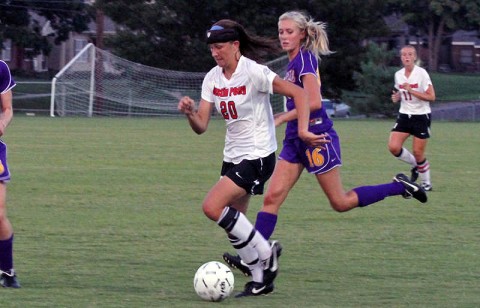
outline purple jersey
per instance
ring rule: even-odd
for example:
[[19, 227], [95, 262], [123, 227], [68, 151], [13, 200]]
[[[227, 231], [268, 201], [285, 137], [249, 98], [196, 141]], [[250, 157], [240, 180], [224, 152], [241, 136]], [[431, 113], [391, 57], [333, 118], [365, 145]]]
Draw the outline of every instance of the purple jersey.
[[[15, 86], [15, 83], [12, 77], [8, 66], [4, 61], [0, 60], [0, 94], [5, 93]], [[8, 168], [7, 159], [7, 147], [5, 143], [0, 139], [0, 181], [6, 182], [10, 181], [10, 173]]]
[[[308, 74], [312, 74], [317, 78], [319, 83], [320, 83], [318, 68], [318, 61], [314, 54], [311, 52], [302, 48], [295, 58], [289, 62], [286, 75], [284, 79], [293, 83], [303, 88], [303, 84], [301, 77]], [[318, 134], [328, 131], [333, 126], [333, 122], [328, 117], [323, 107], [320, 109], [310, 113], [310, 124], [309, 131]], [[298, 120], [288, 121], [285, 136], [286, 139], [298, 138]], [[287, 97], [287, 101], [286, 105], [288, 111], [296, 108], [292, 97]]]
[[12, 88], [16, 85], [15, 82], [12, 77], [8, 66], [4, 61], [0, 60], [0, 94], [2, 94], [6, 92]]

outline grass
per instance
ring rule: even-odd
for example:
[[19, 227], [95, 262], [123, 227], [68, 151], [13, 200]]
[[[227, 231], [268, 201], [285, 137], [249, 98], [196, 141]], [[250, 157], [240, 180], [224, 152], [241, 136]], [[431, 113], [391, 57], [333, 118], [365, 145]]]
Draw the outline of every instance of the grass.
[[430, 73], [438, 101], [480, 101], [480, 91], [478, 87], [480, 83], [480, 74], [456, 74]]
[[[18, 116], [14, 119], [4, 139], [9, 147], [9, 163], [13, 177], [9, 185], [8, 200], [9, 217], [15, 228], [15, 265], [23, 288], [18, 290], [0, 289], [2, 302], [11, 307], [206, 307], [211, 304], [201, 301], [194, 292], [192, 280], [197, 267], [207, 261], [220, 259], [223, 251], [232, 251], [222, 230], [204, 216], [200, 208], [203, 197], [218, 177], [222, 157], [224, 123], [214, 119], [205, 135], [196, 136], [184, 119], [55, 118]], [[275, 293], [267, 297], [238, 299], [230, 298], [217, 305], [228, 307], [382, 307], [476, 307], [480, 305], [480, 257], [478, 194], [480, 171], [477, 136], [480, 124], [443, 122], [433, 124], [434, 135], [429, 144], [428, 155], [431, 162], [434, 189], [426, 205], [399, 197], [389, 198], [375, 205], [341, 214], [332, 211], [312, 176], [303, 175], [283, 206], [274, 236], [285, 246]], [[392, 121], [337, 121], [336, 126], [342, 139], [343, 181], [347, 189], [360, 185], [388, 182], [399, 171], [408, 172], [408, 166], [394, 159], [387, 151], [386, 144]], [[253, 221], [261, 203], [262, 197], [252, 198], [249, 216]], [[248, 280], [235, 271], [237, 292]]]

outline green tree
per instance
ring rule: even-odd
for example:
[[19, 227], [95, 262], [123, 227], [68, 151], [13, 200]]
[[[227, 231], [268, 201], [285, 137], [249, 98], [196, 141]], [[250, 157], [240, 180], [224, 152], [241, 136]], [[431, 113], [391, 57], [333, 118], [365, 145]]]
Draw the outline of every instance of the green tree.
[[[276, 38], [278, 18], [283, 12], [290, 10], [304, 10], [317, 20], [327, 22], [331, 47], [336, 53], [323, 59], [320, 66], [324, 95], [332, 98], [341, 96], [341, 89], [353, 89], [352, 71], [359, 69], [359, 56], [363, 53], [362, 42], [369, 37], [385, 35], [388, 31], [382, 18], [387, 7], [382, 0], [361, 0], [319, 1], [303, 0], [297, 1], [275, 0], [246, 0], [242, 1], [226, 0], [168, 0], [164, 1], [120, 0], [97, 0], [95, 5], [122, 27], [117, 36], [105, 42], [119, 55], [133, 61], [152, 66], [175, 70], [194, 71], [208, 71], [214, 64], [204, 40], [205, 32], [212, 23], [223, 18], [231, 18], [241, 23], [252, 33]], [[280, 55], [272, 55], [273, 58]]]
[[367, 52], [364, 54], [363, 59], [360, 64], [360, 71], [355, 71], [353, 77], [357, 88], [363, 95], [360, 97], [353, 97], [349, 100], [357, 111], [364, 114], [371, 115], [375, 114], [390, 117], [396, 112], [396, 108], [391, 101], [391, 97], [394, 81], [394, 73], [398, 68], [388, 66], [395, 56], [395, 51], [388, 51], [385, 47], [374, 43], [370, 43], [367, 48]]
[[308, 11], [314, 13], [314, 18], [328, 23], [328, 31], [331, 49], [335, 51], [335, 54], [323, 58], [320, 66], [320, 70], [322, 75], [322, 91], [325, 97], [336, 98], [342, 95], [342, 90], [354, 90], [356, 85], [353, 79], [353, 72], [360, 70], [360, 59], [365, 52], [365, 41], [374, 37], [380, 37], [388, 35], [389, 31], [385, 23], [383, 18], [387, 13], [388, 8], [384, 1], [370, 0], [340, 0], [336, 1], [309, 1], [312, 3]]
[[49, 35], [54, 36], [54, 42], [58, 43], [67, 39], [71, 31], [81, 32], [87, 29], [87, 25], [91, 18], [88, 8], [82, 1], [75, 0], [53, 1], [30, 1], [8, 0], [0, 0], [0, 44], [3, 44], [3, 40], [10, 39], [19, 47], [28, 51], [27, 56], [33, 56], [42, 52], [47, 55], [51, 49], [50, 44], [47, 39], [41, 32], [41, 26], [35, 18], [32, 18], [32, 14], [36, 14], [50, 21], [51, 26], [55, 32]]
[[196, 0], [138, 1], [124, 0], [98, 0], [95, 5], [122, 27], [118, 32], [116, 36], [106, 41], [107, 45], [111, 46], [119, 56], [147, 65], [175, 70], [198, 71], [205, 71], [211, 68], [214, 64], [204, 40], [206, 31], [216, 20], [226, 18], [235, 19], [241, 23], [253, 34], [275, 37], [277, 19], [280, 13], [281, 3], [287, 1], [255, 1], [251, 0], [239, 1], [209, 0], [211, 1]]
[[452, 34], [455, 30], [464, 29], [480, 29], [480, 0], [390, 0], [389, 3], [391, 9], [402, 14], [405, 22], [412, 27], [415, 34], [426, 35], [428, 38], [428, 68], [432, 71], [437, 71], [438, 65], [438, 58], [441, 44], [447, 34]]

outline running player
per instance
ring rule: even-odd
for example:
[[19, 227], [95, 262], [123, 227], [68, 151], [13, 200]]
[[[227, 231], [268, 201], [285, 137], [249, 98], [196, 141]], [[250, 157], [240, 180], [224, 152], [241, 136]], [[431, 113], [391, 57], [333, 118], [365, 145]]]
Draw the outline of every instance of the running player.
[[[397, 174], [390, 183], [368, 186], [360, 186], [347, 191], [343, 187], [340, 175], [341, 157], [339, 137], [333, 127], [333, 122], [328, 117], [321, 104], [320, 77], [318, 71], [318, 59], [320, 55], [326, 55], [330, 54], [327, 35], [324, 23], [317, 22], [300, 12], [293, 11], [282, 14], [279, 19], [278, 32], [281, 45], [289, 59], [285, 79], [306, 89], [310, 98], [310, 117], [309, 130], [319, 135], [324, 135], [329, 142], [322, 147], [312, 146], [303, 142], [297, 134], [296, 121], [297, 112], [295, 98], [287, 97], [287, 112], [275, 116], [276, 124], [287, 123], [283, 145], [266, 193], [261, 211], [258, 213], [255, 228], [267, 239], [271, 237], [277, 223], [278, 214], [281, 206], [300, 177], [304, 169], [315, 177], [319, 185], [327, 197], [332, 208], [338, 212], [345, 212], [358, 207], [364, 207], [382, 200], [390, 196], [402, 195], [407, 198], [413, 197], [423, 203], [427, 201], [426, 193], [420, 186], [412, 182], [403, 174]], [[239, 269], [247, 275], [251, 274], [242, 259], [225, 252], [223, 258], [231, 266]]]
[[[393, 103], [400, 103], [399, 115], [391, 131], [388, 146], [391, 153], [400, 160], [410, 164], [412, 168], [411, 180], [416, 182], [418, 175], [420, 178], [420, 183], [424, 190], [431, 191], [432, 187], [430, 173], [430, 164], [425, 155], [426, 146], [431, 134], [430, 128], [431, 124], [431, 112], [430, 103], [436, 99], [433, 85], [429, 75], [426, 70], [416, 65], [417, 56], [415, 48], [410, 45], [406, 45], [400, 50], [401, 60], [404, 67], [395, 73], [395, 83], [393, 92], [391, 98]], [[406, 140], [410, 135], [413, 135], [413, 141], [412, 146], [413, 154], [408, 151], [403, 145]]]
[[[6, 202], [6, 195], [7, 191], [6, 184], [10, 179], [10, 175], [7, 162], [7, 145], [0, 139], [0, 285], [4, 287], [21, 288], [13, 267], [13, 228], [7, 217]], [[0, 122], [0, 136], [4, 136], [6, 128], [9, 124], [13, 116], [12, 103], [12, 88], [16, 85], [12, 77], [8, 66], [5, 62], [0, 60], [0, 101], [1, 105]]]
[[205, 133], [214, 106], [226, 122], [226, 132], [223, 163], [220, 180], [210, 189], [202, 204], [204, 214], [225, 230], [233, 246], [248, 265], [252, 273], [252, 279], [236, 297], [261, 295], [271, 293], [274, 288], [273, 281], [276, 277], [281, 246], [275, 241], [270, 243], [254, 228], [245, 215], [251, 195], [263, 194], [265, 182], [271, 177], [275, 163], [275, 152], [277, 148], [274, 119], [270, 103], [270, 94], [277, 93], [294, 98], [298, 114], [298, 134], [305, 143], [319, 146], [324, 143], [322, 135], [316, 135], [308, 132], [308, 122], [309, 114], [307, 93], [301, 88], [279, 77], [267, 67], [252, 60], [260, 58], [266, 52], [275, 52], [276, 41], [251, 35], [246, 32], [243, 26], [232, 20], [220, 20], [207, 31], [207, 39], [212, 56], [217, 64], [204, 78], [199, 106], [189, 97], [184, 97], [179, 101], [178, 108], [187, 118], [192, 129], [198, 134]]

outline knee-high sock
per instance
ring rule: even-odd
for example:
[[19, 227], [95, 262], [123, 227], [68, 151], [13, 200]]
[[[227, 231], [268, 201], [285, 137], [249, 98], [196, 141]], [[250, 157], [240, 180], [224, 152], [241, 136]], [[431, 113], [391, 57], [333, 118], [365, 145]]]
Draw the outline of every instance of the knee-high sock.
[[413, 167], [417, 166], [417, 164], [415, 158], [406, 148], [402, 147], [402, 149], [399, 155], [395, 157], [398, 159], [405, 162], [409, 164]]
[[262, 234], [264, 238], [268, 240], [270, 238], [274, 231], [277, 221], [277, 215], [265, 212], [259, 212], [257, 215], [256, 223], [255, 224], [255, 228]]
[[260, 261], [258, 255], [257, 251], [250, 245], [248, 245], [237, 238], [230, 234], [228, 236], [229, 240], [232, 245], [236, 250], [238, 255], [239, 255], [243, 262], [247, 264], [251, 272], [252, 276], [252, 280], [258, 282], [262, 282], [263, 276], [263, 268], [259, 264]]
[[13, 233], [12, 235], [9, 239], [5, 240], [0, 240], [0, 270], [4, 272], [10, 272], [13, 268]]
[[357, 194], [359, 202], [358, 206], [363, 207], [374, 203], [382, 200], [389, 196], [399, 195], [404, 193], [405, 189], [402, 183], [396, 182], [391, 183], [383, 184], [372, 186], [364, 186], [358, 187], [353, 189]]
[[430, 173], [430, 165], [428, 160], [426, 158], [423, 162], [417, 163], [417, 167], [418, 169], [419, 175], [421, 182], [427, 184], [431, 184]]
[[271, 255], [271, 249], [268, 242], [253, 226], [248, 220], [244, 214], [231, 207], [226, 207], [223, 211], [221, 216], [217, 223], [217, 224], [239, 240], [246, 245], [250, 245], [257, 251], [260, 261], [267, 260]]

